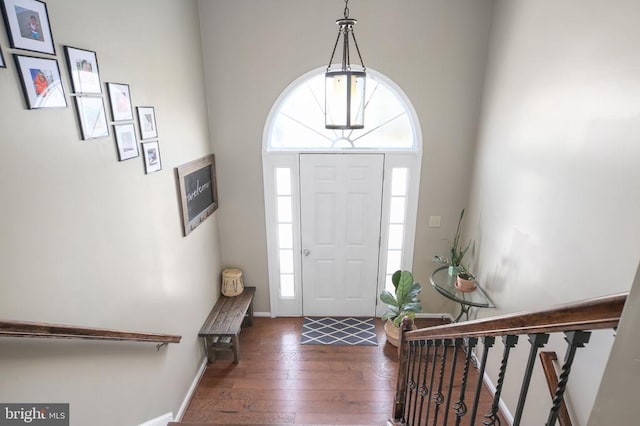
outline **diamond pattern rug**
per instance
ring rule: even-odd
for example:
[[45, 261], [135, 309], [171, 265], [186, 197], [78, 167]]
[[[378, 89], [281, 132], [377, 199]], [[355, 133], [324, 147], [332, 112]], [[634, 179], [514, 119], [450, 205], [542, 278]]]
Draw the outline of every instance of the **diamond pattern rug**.
[[374, 318], [361, 318], [313, 317], [305, 317], [302, 329], [301, 344], [306, 345], [355, 345], [378, 346], [374, 322]]

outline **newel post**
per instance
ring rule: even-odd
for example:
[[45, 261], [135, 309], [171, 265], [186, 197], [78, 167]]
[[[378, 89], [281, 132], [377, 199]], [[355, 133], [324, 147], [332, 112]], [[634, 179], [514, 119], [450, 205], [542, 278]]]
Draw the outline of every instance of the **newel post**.
[[398, 352], [399, 366], [396, 392], [393, 411], [393, 417], [392, 424], [404, 424], [405, 422], [404, 416], [406, 396], [407, 386], [407, 381], [409, 362], [409, 346], [405, 339], [405, 332], [412, 330], [413, 321], [408, 317], [404, 317], [400, 327], [398, 346]]

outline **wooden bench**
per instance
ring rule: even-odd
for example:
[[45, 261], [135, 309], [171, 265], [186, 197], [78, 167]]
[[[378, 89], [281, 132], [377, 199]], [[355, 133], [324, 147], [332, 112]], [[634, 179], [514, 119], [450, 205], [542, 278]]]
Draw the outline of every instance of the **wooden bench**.
[[203, 338], [204, 347], [209, 363], [215, 362], [215, 352], [220, 351], [232, 351], [234, 356], [234, 362], [239, 363], [239, 340], [238, 338], [245, 315], [247, 320], [247, 325], [251, 325], [253, 318], [253, 301], [256, 287], [245, 287], [243, 293], [234, 297], [229, 297], [221, 295], [205, 321], [198, 335]]

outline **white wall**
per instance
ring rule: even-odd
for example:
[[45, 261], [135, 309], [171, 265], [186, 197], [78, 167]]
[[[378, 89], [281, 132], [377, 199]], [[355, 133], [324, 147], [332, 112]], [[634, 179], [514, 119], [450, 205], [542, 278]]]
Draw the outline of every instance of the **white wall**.
[[589, 425], [598, 426], [607, 424], [624, 425], [631, 425], [637, 423], [640, 413], [640, 407], [637, 402], [640, 391], [640, 369], [637, 362], [640, 358], [640, 343], [637, 337], [637, 331], [640, 326], [640, 265], [639, 263], [632, 289], [626, 303], [616, 337], [600, 388], [589, 421]]
[[[640, 147], [638, 136], [640, 132], [640, 30], [636, 18], [640, 12], [640, 3], [632, 0], [618, 0], [610, 2], [576, 0], [552, 1], [501, 0], [494, 4], [491, 43], [480, 132], [471, 191], [471, 207], [467, 222], [474, 245], [473, 258], [477, 273], [498, 307], [495, 312], [485, 311], [478, 313], [483, 316], [546, 306], [629, 290], [640, 255], [640, 195], [638, 191]], [[580, 354], [570, 381], [569, 399], [576, 425], [586, 424], [611, 344], [611, 333], [599, 333], [591, 339], [598, 342]], [[519, 381], [507, 378], [506, 402], [514, 409]], [[546, 417], [534, 402], [529, 424], [543, 424]], [[528, 400], [546, 403], [549, 399], [545, 388]], [[518, 353], [523, 358], [528, 345], [523, 338]], [[495, 383], [497, 364], [488, 369]]]
[[[47, 3], [69, 108], [26, 111], [5, 28], [0, 29], [0, 42], [9, 68], [0, 70], [0, 262], [0, 319], [39, 321], [183, 335], [182, 343], [157, 351], [154, 344], [135, 343], [2, 339], [0, 347], [0, 402], [70, 402], [72, 425], [134, 425], [179, 408], [204, 356], [196, 334], [218, 294], [220, 263], [217, 218], [209, 219], [185, 239], [183, 235], [173, 167], [210, 153], [197, 4], [193, 1], [155, 0], [70, 1], [58, 0]], [[64, 61], [63, 44], [96, 51], [102, 82], [130, 83], [134, 105], [155, 105], [163, 170], [150, 176], [144, 173], [142, 157], [118, 163], [113, 136], [82, 142], [69, 94], [70, 84]]]
[[[336, 19], [343, 16], [344, 0], [247, 0], [241, 1], [199, 0], [211, 130], [218, 161], [221, 205], [219, 211], [223, 266], [241, 266], [246, 281], [258, 287], [256, 311], [269, 311], [267, 262], [261, 156], [263, 128], [273, 103], [290, 83], [306, 72], [327, 65], [337, 33]], [[431, 288], [427, 280], [435, 266], [431, 261], [432, 255], [446, 251], [447, 239], [455, 230], [457, 217], [467, 198], [489, 27], [491, 1], [445, 0], [408, 0], [401, 2], [368, 0], [350, 2], [350, 16], [359, 20], [355, 30], [365, 64], [391, 78], [408, 94], [421, 123], [424, 142], [418, 228], [414, 265], [415, 278], [424, 284], [423, 301], [426, 312], [448, 312], [451, 306]], [[427, 228], [428, 215], [442, 215], [443, 228]]]

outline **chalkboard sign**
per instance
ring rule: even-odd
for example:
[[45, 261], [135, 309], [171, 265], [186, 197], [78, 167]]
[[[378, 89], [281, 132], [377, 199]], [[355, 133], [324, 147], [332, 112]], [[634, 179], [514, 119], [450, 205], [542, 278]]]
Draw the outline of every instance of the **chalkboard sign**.
[[200, 159], [189, 162], [176, 168], [178, 186], [180, 196], [183, 224], [184, 236], [186, 236], [208, 217], [217, 209], [218, 205], [217, 187], [215, 169], [215, 155], [209, 155]]

